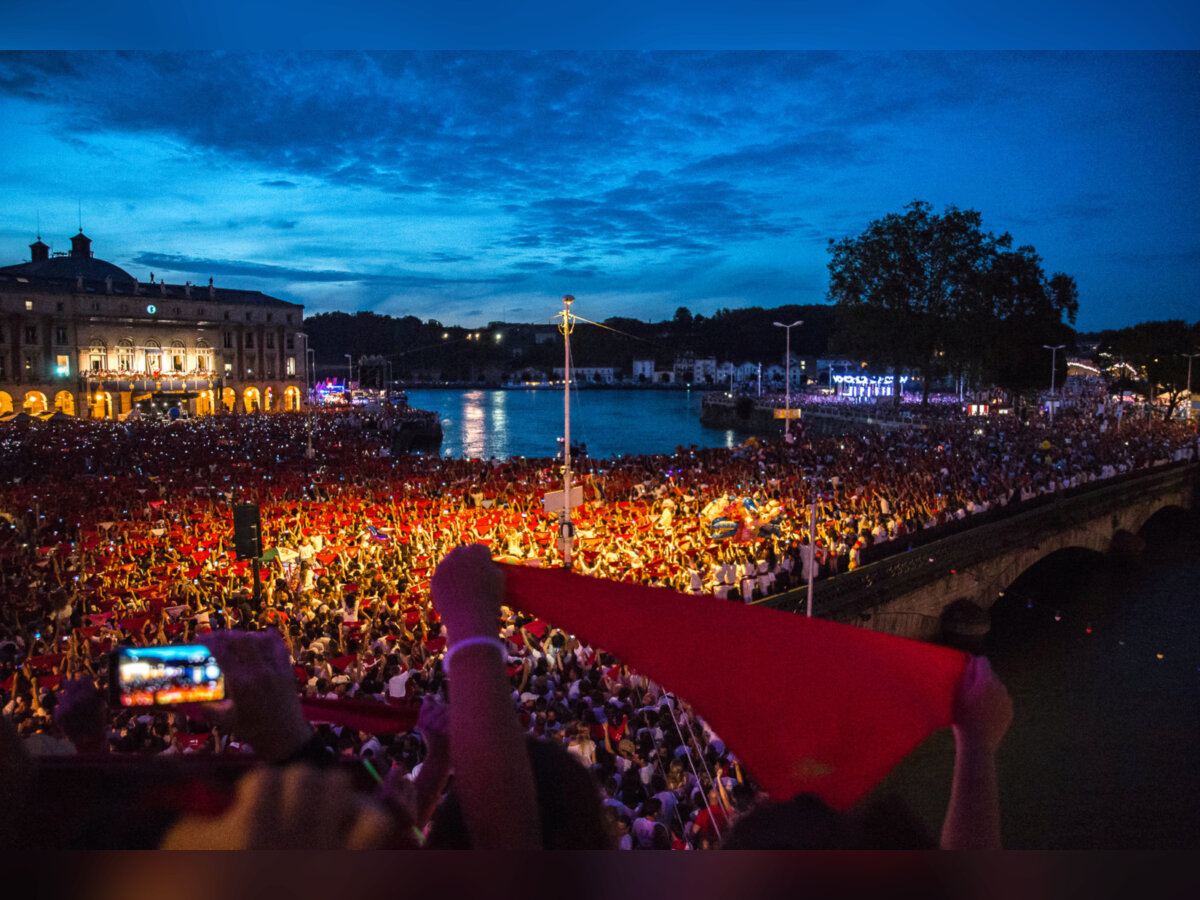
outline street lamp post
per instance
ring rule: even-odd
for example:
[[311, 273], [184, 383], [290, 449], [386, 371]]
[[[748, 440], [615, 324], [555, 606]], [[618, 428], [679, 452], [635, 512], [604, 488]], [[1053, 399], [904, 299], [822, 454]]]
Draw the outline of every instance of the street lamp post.
[[785, 329], [786, 338], [785, 363], [785, 404], [786, 408], [785, 429], [785, 441], [790, 442], [790, 419], [791, 415], [790, 408], [790, 328], [804, 324], [801, 319], [789, 324], [774, 322], [774, 325]]
[[1192, 410], [1193, 404], [1192, 400], [1191, 385], [1192, 361], [1195, 357], [1200, 356], [1200, 352], [1188, 354], [1181, 354], [1189, 359], [1187, 381], [1187, 421], [1190, 423], [1192, 419]]
[[1056, 363], [1056, 354], [1058, 349], [1064, 349], [1065, 345], [1043, 345], [1044, 349], [1052, 349], [1052, 363], [1051, 386], [1051, 391], [1049, 407], [1050, 409], [1050, 424], [1053, 424], [1054, 403], [1055, 389]]
[[351, 389], [352, 373], [352, 358], [350, 353], [343, 354], [347, 360], [348, 370], [348, 377], [346, 385], [346, 390], [348, 393]]
[[559, 525], [560, 541], [564, 567], [570, 569], [572, 565], [574, 527], [571, 518], [571, 493], [572, 487], [570, 417], [570, 386], [571, 380], [570, 359], [570, 335], [573, 329], [573, 324], [569, 309], [575, 299], [573, 295], [565, 295], [563, 299], [562, 324], [560, 329], [564, 336], [564, 387], [563, 508]]

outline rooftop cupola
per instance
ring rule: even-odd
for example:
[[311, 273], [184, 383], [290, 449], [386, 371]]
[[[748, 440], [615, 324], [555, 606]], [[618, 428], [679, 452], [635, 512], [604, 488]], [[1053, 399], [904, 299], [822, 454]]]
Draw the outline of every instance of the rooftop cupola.
[[36, 263], [48, 260], [50, 248], [41, 239], [39, 235], [36, 241], [30, 245], [31, 253], [31, 261]]
[[85, 236], [81, 229], [79, 233], [71, 238], [71, 243], [72, 247], [71, 252], [71, 257], [90, 258], [92, 255], [91, 246], [91, 239]]

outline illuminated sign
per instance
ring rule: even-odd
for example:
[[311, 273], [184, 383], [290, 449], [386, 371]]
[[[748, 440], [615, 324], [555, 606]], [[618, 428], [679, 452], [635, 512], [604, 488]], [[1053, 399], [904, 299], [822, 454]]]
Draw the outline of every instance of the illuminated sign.
[[[837, 383], [863, 386], [880, 387], [890, 386], [893, 382], [893, 378], [888, 376], [841, 375], [833, 374], [833, 380]], [[899, 380], [901, 385], [907, 383], [910, 377], [906, 376], [901, 376]]]

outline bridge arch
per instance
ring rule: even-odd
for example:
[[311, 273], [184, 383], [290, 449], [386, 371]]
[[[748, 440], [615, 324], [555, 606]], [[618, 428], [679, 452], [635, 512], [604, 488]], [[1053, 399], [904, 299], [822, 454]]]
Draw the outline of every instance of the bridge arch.
[[1151, 539], [1156, 531], [1162, 529], [1182, 527], [1189, 516], [1189, 511], [1181, 505], [1170, 504], [1162, 507], [1149, 516], [1136, 533], [1140, 536]]

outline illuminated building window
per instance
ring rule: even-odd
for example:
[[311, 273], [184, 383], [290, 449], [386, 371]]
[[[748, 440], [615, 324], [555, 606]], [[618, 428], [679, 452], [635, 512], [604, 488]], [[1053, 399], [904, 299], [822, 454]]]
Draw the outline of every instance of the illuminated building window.
[[162, 371], [162, 365], [163, 356], [161, 347], [156, 340], [149, 340], [145, 349], [145, 371], [148, 373], [158, 372]]
[[126, 372], [132, 372], [134, 363], [134, 352], [132, 342], [127, 339], [122, 339], [117, 346], [117, 367], [119, 371]]
[[61, 377], [70, 376], [70, 359], [69, 355], [63, 354], [58, 354], [56, 358], [55, 374]]

